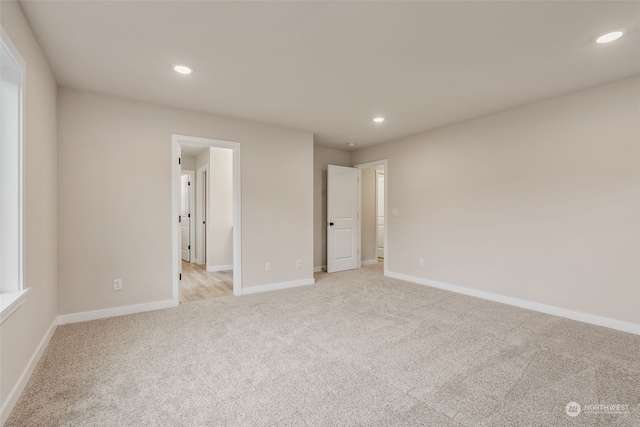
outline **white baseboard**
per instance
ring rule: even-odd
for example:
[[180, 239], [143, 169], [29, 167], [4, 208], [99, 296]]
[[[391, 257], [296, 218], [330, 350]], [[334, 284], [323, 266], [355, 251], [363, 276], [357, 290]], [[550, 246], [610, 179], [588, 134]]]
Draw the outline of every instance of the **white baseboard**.
[[374, 265], [378, 263], [378, 260], [376, 259], [373, 259], [369, 260], [364, 260], [360, 263], [363, 265]]
[[390, 277], [458, 293], [493, 301], [548, 314], [570, 319], [578, 321], [634, 334], [640, 335], [640, 324], [632, 323], [562, 308], [529, 301], [493, 293], [435, 281], [393, 272], [388, 271], [386, 276]]
[[316, 266], [318, 267], [314, 267], [314, 273], [321, 272], [326, 272], [326, 266]]
[[15, 386], [11, 391], [0, 409], [0, 426], [4, 425], [28, 382], [41, 357], [48, 345], [56, 329], [59, 322], [57, 316], [53, 321], [50, 327], [41, 341]]
[[311, 285], [315, 283], [315, 279], [310, 278], [308, 279], [304, 279], [292, 281], [271, 284], [265, 285], [255, 286], [242, 289], [242, 295], [247, 295], [252, 294], [272, 291], [285, 289], [297, 287], [307, 285]]
[[225, 265], [213, 266], [206, 265], [208, 266], [206, 268], [207, 272], [211, 272], [226, 271], [233, 270], [233, 264], [229, 265]]
[[149, 311], [169, 308], [178, 306], [175, 300], [165, 300], [156, 302], [125, 306], [117, 307], [106, 309], [84, 312], [62, 315], [58, 316], [59, 324], [63, 324], [80, 322], [105, 318], [125, 315]]

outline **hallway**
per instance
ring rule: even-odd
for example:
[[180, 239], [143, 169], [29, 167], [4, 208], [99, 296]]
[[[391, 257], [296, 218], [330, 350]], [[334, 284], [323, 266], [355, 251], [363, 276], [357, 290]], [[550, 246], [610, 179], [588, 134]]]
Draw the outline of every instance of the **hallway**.
[[182, 279], [180, 283], [181, 295], [181, 302], [185, 303], [231, 295], [233, 294], [233, 271], [207, 272], [205, 265], [198, 265], [182, 261]]

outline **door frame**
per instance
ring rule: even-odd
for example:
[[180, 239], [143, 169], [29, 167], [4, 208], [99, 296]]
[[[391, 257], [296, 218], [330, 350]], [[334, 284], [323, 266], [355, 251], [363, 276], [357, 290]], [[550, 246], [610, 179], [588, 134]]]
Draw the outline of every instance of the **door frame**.
[[[380, 185], [379, 184], [380, 175], [383, 177], [383, 198], [387, 199], [386, 198], [385, 190], [384, 185], [385, 175], [385, 171], [375, 170], [375, 198], [376, 236], [374, 248], [374, 252], [376, 261], [379, 259], [378, 252], [379, 229], [378, 218], [379, 189]], [[385, 215], [385, 209], [383, 206], [383, 214], [384, 222], [383, 227], [387, 228], [386, 227], [387, 219]], [[383, 239], [384, 245], [386, 247], [386, 242], [383, 231]], [[384, 258], [384, 247], [383, 248], [383, 260]]]
[[191, 183], [188, 190], [189, 198], [189, 257], [190, 263], [194, 263], [194, 258], [195, 248], [197, 248], [195, 241], [195, 229], [194, 225], [195, 221], [195, 188], [196, 184], [195, 179], [195, 171], [190, 169], [180, 169], [180, 175], [186, 174], [189, 178], [189, 183]]
[[[196, 233], [196, 254], [195, 259], [197, 264], [202, 264], [207, 265], [207, 259], [206, 259], [208, 252], [205, 246], [209, 243], [205, 233], [206, 227], [209, 223], [209, 210], [205, 204], [209, 202], [209, 198], [206, 193], [209, 191], [208, 185], [205, 185], [205, 180], [208, 175], [208, 165], [205, 165], [197, 169], [196, 174], [196, 211], [195, 215], [196, 219], [196, 225], [195, 229]], [[205, 226], [201, 223], [205, 220]]]
[[[388, 233], [390, 221], [388, 205], [389, 207], [389, 194], [388, 190], [389, 184], [388, 161], [386, 159], [379, 160], [370, 162], [354, 165], [355, 168], [364, 169], [379, 166], [384, 166], [385, 177], [384, 182], [384, 213], [385, 217], [384, 240], [384, 255], [383, 272], [384, 276], [388, 276], [389, 254], [389, 248]], [[359, 241], [359, 253], [360, 249], [361, 241]], [[362, 185], [361, 181], [360, 185]]]
[[233, 296], [242, 296], [242, 264], [241, 231], [242, 225], [241, 200], [241, 143], [176, 134], [172, 134], [172, 152], [171, 156], [172, 168], [172, 202], [171, 217], [172, 249], [173, 299], [177, 306], [180, 301], [179, 278], [181, 262], [179, 234], [180, 230], [178, 221], [179, 211], [178, 199], [180, 190], [179, 186], [181, 166], [178, 162], [178, 151], [181, 144], [199, 145], [205, 147], [214, 147], [231, 149], [233, 158], [233, 281]]

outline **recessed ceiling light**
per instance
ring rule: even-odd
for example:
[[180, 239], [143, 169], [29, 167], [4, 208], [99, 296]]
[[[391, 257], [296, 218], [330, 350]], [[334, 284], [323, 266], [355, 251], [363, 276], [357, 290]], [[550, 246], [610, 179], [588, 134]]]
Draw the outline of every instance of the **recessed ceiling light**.
[[595, 43], [602, 44], [611, 42], [616, 40], [623, 36], [627, 29], [625, 28], [621, 28], [596, 36], [594, 39]]
[[355, 147], [356, 145], [355, 143], [351, 142], [350, 142], [346, 144], [347, 146], [351, 147]]
[[177, 64], [173, 66], [173, 69], [177, 72], [181, 74], [191, 74], [193, 70], [191, 67], [185, 65], [179, 64]]
[[382, 117], [377, 117], [372, 120], [376, 123], [382, 123], [385, 119]]

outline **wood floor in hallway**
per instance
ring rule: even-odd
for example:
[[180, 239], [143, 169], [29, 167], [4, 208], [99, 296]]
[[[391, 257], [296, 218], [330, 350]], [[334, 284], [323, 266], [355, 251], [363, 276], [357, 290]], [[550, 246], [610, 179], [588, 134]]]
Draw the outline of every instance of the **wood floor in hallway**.
[[208, 299], [215, 298], [223, 296], [232, 295], [233, 291], [233, 271], [207, 272], [205, 265], [198, 265], [182, 261], [182, 279], [180, 283], [181, 294], [183, 303]]

